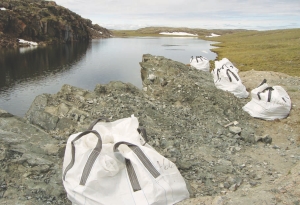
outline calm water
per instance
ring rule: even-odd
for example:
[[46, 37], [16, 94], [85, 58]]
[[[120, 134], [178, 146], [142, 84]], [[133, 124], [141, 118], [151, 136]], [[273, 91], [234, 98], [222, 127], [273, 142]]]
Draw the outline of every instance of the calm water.
[[48, 46], [43, 48], [10, 50], [4, 49], [0, 50], [0, 108], [18, 116], [24, 116], [36, 96], [45, 93], [53, 94], [58, 92], [63, 84], [70, 84], [85, 89], [94, 90], [96, 84], [106, 84], [112, 81], [116, 81], [129, 82], [141, 89], [142, 87], [139, 62], [142, 62], [142, 55], [148, 53], [154, 55], [158, 55], [187, 64], [191, 56], [201, 55], [206, 57], [211, 60], [216, 59], [216, 54], [210, 51], [212, 42], [200, 40], [192, 37], [162, 37], [158, 38], [117, 38], [93, 40], [91, 43], [79, 43], [71, 45]]

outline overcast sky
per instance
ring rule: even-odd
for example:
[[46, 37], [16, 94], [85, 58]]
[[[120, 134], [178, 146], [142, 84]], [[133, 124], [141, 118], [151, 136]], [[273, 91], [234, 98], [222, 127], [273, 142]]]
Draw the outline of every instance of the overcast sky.
[[85, 18], [92, 20], [93, 24], [97, 24], [109, 29], [136, 29], [151, 26], [185, 27], [194, 28], [217, 29], [236, 29], [240, 28], [244, 29], [267, 30], [273, 29], [300, 28], [300, 0], [201, 0], [109, 0], [54, 0], [57, 4], [65, 7]]

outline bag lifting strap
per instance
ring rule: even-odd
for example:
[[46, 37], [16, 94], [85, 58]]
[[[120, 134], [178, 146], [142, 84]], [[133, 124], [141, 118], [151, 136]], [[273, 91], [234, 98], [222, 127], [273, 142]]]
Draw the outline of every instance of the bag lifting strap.
[[[217, 69], [217, 78], [218, 78], [216, 82], [221, 80], [220, 76], [219, 78], [219, 73], [222, 69], [226, 69], [225, 67], [227, 67], [227, 68], [226, 73], [231, 83], [232, 81], [232, 79], [229, 73], [229, 72], [233, 75], [237, 82], [238, 80], [239, 82], [239, 78], [235, 75], [235, 73], [230, 70], [226, 64], [225, 63], [222, 67]], [[233, 68], [233, 66], [229, 66], [232, 68]]]
[[[209, 60], [202, 56], [196, 56], [196, 58], [195, 58], [197, 62], [198, 63], [199, 63], [198, 59], [200, 59], [202, 61]], [[191, 63], [193, 60], [193, 56], [191, 56], [190, 61]]]
[[260, 99], [258, 100], [261, 100], [260, 93], [262, 93], [266, 91], [267, 89], [268, 91], [268, 101], [266, 102], [270, 102], [271, 100], [272, 91], [275, 90], [271, 87], [268, 87], [266, 88], [262, 91], [257, 93], [258, 98]]
[[202, 60], [201, 61], [209, 60], [205, 58], [206, 57], [200, 56], [198, 57]]
[[96, 135], [98, 139], [98, 141], [95, 147], [92, 151], [87, 161], [83, 170], [82, 177], [81, 175], [80, 185], [85, 185], [87, 179], [89, 175], [93, 165], [96, 159], [100, 153], [102, 149], [102, 142], [100, 134], [97, 131], [93, 130], [88, 130], [84, 132], [83, 132], [76, 137], [76, 138], [72, 140], [71, 144], [72, 146], [71, 151], [72, 157], [71, 161], [67, 167], [66, 168], [63, 174], [63, 180], [65, 180], [66, 175], [68, 171], [72, 168], [75, 162], [75, 144], [74, 146], [75, 141], [76, 141], [87, 134], [92, 133]]
[[137, 132], [138, 130], [139, 134], [142, 134], [140, 135], [144, 138], [145, 142], [143, 145], [144, 146], [147, 142], [148, 144], [148, 139], [147, 135], [146, 130], [144, 127], [140, 126], [137, 128]]
[[259, 87], [268, 81], [265, 79], [260, 83], [261, 84], [257, 87]]
[[[154, 178], [156, 178], [161, 175], [160, 174], [153, 165], [147, 157], [139, 147], [135, 145], [128, 142], [121, 141], [121, 142], [116, 143], [113, 148], [114, 152], [119, 152], [118, 149], [119, 146], [123, 144], [127, 145], [136, 155], [145, 167]], [[131, 163], [130, 159], [125, 158], [126, 169], [127, 169], [128, 174], [133, 190], [133, 191], [137, 191], [141, 190], [141, 188], [136, 175], [134, 168]]]
[[93, 122], [91, 124], [87, 130], [92, 130], [95, 125], [100, 121], [110, 122], [107, 118], [103, 117], [101, 117], [97, 119]]
[[237, 82], [238, 80], [239, 82], [239, 78], [234, 74], [236, 73], [232, 72], [229, 68], [228, 70], [227, 68], [226, 73], [230, 81], [231, 82], [232, 82], [232, 78], [230, 76], [229, 72], [233, 75]]

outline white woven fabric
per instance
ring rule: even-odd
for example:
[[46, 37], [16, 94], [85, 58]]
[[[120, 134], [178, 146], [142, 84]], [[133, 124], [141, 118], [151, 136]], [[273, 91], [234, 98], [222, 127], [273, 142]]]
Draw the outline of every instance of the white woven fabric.
[[281, 86], [277, 86], [269, 87], [267, 83], [263, 83], [263, 84], [256, 88], [251, 91], [251, 97], [252, 97], [251, 101], [246, 104], [243, 108], [243, 110], [250, 114], [253, 117], [268, 120], [281, 119], [285, 118], [289, 115], [291, 108], [291, 100], [289, 96], [285, 90]]
[[[161, 155], [154, 149], [150, 145], [142, 143], [141, 136], [137, 130], [139, 124], [137, 119], [133, 116], [112, 122], [98, 122], [88, 131], [71, 135], [67, 143], [64, 160], [63, 169], [63, 183], [69, 198], [73, 204], [80, 205], [107, 205], [114, 204], [135, 205], [162, 204], [171, 205], [190, 197], [184, 180], [174, 163]], [[94, 163], [91, 158], [95, 159]], [[86, 171], [90, 169], [90, 172]]]
[[220, 61], [215, 61], [215, 68], [211, 72], [214, 78], [214, 82], [216, 87], [219, 89], [233, 93], [236, 97], [241, 98], [247, 98], [249, 94], [246, 89], [246, 87], [242, 84], [242, 80], [240, 78], [238, 74], [238, 70], [228, 59], [224, 58]]

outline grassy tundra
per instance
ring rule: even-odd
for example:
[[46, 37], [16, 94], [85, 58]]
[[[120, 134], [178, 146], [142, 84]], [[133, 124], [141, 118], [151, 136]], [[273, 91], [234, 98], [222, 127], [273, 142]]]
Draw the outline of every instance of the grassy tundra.
[[[253, 70], [262, 71], [270, 71], [281, 72], [293, 76], [300, 76], [300, 29], [290, 29], [263, 31], [241, 30], [210, 30], [200, 29], [180, 28], [158, 27], [150, 27], [136, 30], [130, 30], [112, 31], [114, 36], [119, 37], [142, 36], [158, 36], [162, 37], [167, 35], [160, 35], [159, 32], [184, 32], [196, 34], [202, 39], [220, 42], [213, 45], [218, 47], [211, 50], [218, 54], [217, 61], [225, 57], [229, 59], [241, 71]], [[211, 33], [220, 34], [220, 37], [209, 38], [205, 37]]]
[[219, 37], [215, 37], [214, 40], [222, 43], [215, 44], [213, 45], [219, 47], [211, 50], [218, 54], [218, 59], [227, 58], [236, 65], [237, 68], [241, 71], [253, 70], [262, 71], [270, 71], [281, 72], [293, 76], [300, 76], [300, 29], [287, 29], [285, 30], [255, 31], [248, 31], [236, 33], [228, 35], [226, 34]]

